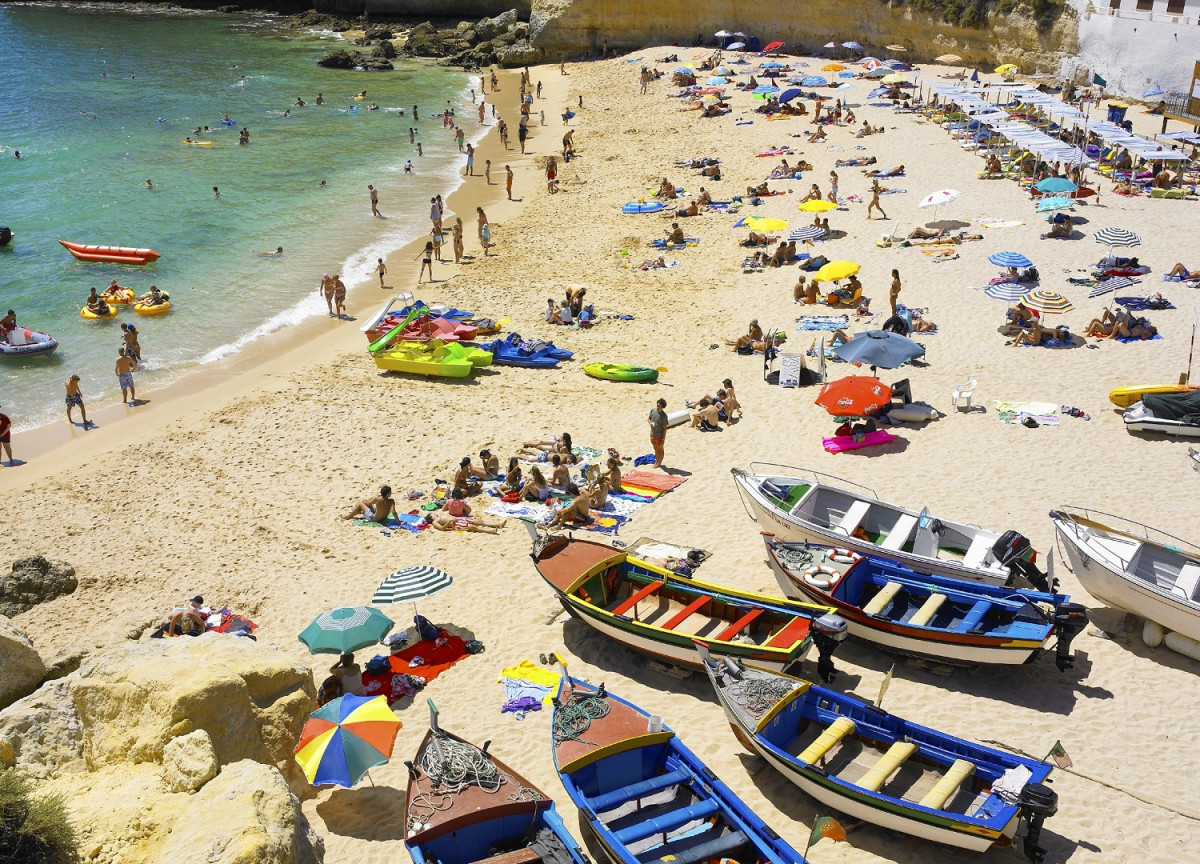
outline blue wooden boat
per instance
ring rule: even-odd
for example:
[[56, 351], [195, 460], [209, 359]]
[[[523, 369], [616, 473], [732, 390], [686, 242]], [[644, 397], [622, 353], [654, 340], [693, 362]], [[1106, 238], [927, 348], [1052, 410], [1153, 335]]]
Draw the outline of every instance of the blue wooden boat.
[[1034, 661], [1055, 638], [1056, 663], [1062, 671], [1072, 666], [1071, 642], [1087, 625], [1086, 609], [1066, 595], [1013, 588], [915, 571], [905, 565], [872, 555], [862, 556], [852, 550], [802, 542], [783, 542], [766, 532], [763, 536], [770, 565], [783, 592], [790, 597], [831, 606], [847, 623], [850, 634], [885, 649], [956, 665], [1021, 664]]
[[744, 864], [803, 864], [802, 856], [767, 826], [678, 739], [674, 732], [630, 702], [570, 678], [562, 698], [555, 703], [552, 737], [555, 763], [567, 791], [613, 864], [698, 864], [725, 858]]
[[431, 725], [413, 761], [406, 762], [409, 772], [406, 805], [405, 844], [415, 864], [536, 864], [591, 864], [590, 860], [567, 830], [551, 799], [488, 752], [488, 743], [481, 749], [438, 727], [436, 707], [430, 700]]
[[1049, 763], [982, 746], [902, 719], [855, 698], [789, 676], [741, 665], [729, 660], [714, 660], [701, 644], [697, 649], [736, 737], [815, 800], [865, 822], [951, 846], [977, 851], [1010, 844], [1022, 820], [1028, 821], [1023, 850], [1032, 861], [1041, 862], [1045, 852], [1038, 846], [1043, 820], [1057, 812], [1057, 794], [1044, 784], [1053, 768]]

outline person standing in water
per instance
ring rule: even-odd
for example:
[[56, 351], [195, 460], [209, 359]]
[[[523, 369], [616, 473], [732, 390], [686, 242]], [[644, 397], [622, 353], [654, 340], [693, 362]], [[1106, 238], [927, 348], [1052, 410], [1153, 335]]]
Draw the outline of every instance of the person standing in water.
[[323, 93], [319, 92], [316, 97], [315, 104], [319, 106], [325, 104], [323, 97]]
[[368, 188], [370, 196], [370, 202], [372, 215], [376, 217], [381, 217], [381, 214], [378, 209], [378, 192], [373, 185], [368, 184]]
[[85, 405], [79, 383], [81, 378], [77, 374], [71, 376], [66, 383], [66, 395], [65, 399], [68, 421], [73, 424], [72, 412], [75, 407], [79, 407], [85, 430], [91, 428], [91, 423], [87, 420]]
[[347, 289], [344, 283], [340, 278], [340, 275], [335, 275], [333, 279], [333, 299], [336, 316], [340, 319], [344, 317], [345, 311], [345, 301]]
[[125, 348], [120, 348], [114, 371], [117, 376], [122, 392], [122, 399], [131, 406], [136, 405], [136, 392], [132, 373], [137, 369], [137, 362], [127, 355]]
[[382, 258], [378, 258], [376, 270], [379, 280], [381, 289], [386, 288], [384, 278], [387, 273], [387, 268]]
[[326, 300], [330, 317], [334, 317], [333, 302], [333, 293], [334, 289], [333, 282], [330, 278], [329, 274], [325, 273], [322, 277], [319, 290]]

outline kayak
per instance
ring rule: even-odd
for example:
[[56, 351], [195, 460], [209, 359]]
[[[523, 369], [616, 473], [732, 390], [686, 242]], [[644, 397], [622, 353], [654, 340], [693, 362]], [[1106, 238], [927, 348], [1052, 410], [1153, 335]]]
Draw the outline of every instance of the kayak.
[[133, 302], [136, 298], [136, 292], [130, 287], [119, 286], [117, 289], [107, 289], [99, 295], [108, 305], [127, 305]]
[[160, 304], [148, 305], [139, 303], [134, 305], [133, 309], [137, 313], [143, 315], [161, 315], [171, 310], [171, 302], [168, 300]]
[[481, 349], [454, 343], [443, 343], [435, 341], [430, 343], [414, 342], [401, 342], [390, 348], [371, 353], [379, 369], [444, 377], [467, 377], [475, 367], [491, 365], [493, 355]]
[[0, 339], [0, 356], [11, 357], [20, 357], [52, 353], [58, 346], [57, 340], [45, 333], [38, 331], [34, 331], [24, 327], [17, 326], [8, 331], [6, 338]]
[[156, 260], [161, 256], [155, 250], [147, 248], [139, 248], [82, 244], [59, 240], [60, 244], [66, 248], [76, 259], [86, 261], [103, 261], [107, 262], [142, 265]]
[[655, 213], [663, 210], [665, 205], [661, 201], [653, 200], [641, 202], [630, 202], [623, 205], [622, 210], [625, 214]]
[[555, 347], [552, 343], [522, 340], [519, 334], [514, 333], [505, 338], [480, 346], [492, 353], [494, 364], [530, 368], [556, 368], [558, 363], [573, 358], [573, 352]]
[[188, 140], [184, 140], [182, 143], [186, 145], [206, 147], [212, 147], [212, 141]]
[[117, 313], [117, 309], [113, 306], [107, 306], [108, 311], [107, 314], [98, 314], [89, 309], [86, 305], [80, 309], [80, 316], [87, 320], [109, 320], [116, 317]]
[[1165, 385], [1144, 385], [1120, 387], [1109, 392], [1109, 400], [1115, 405], [1122, 408], [1128, 408], [1140, 401], [1144, 395], [1156, 395], [1187, 392], [1193, 390], [1200, 389], [1200, 385], [1163, 384]]
[[654, 369], [646, 367], [621, 364], [597, 363], [590, 363], [583, 366], [583, 371], [589, 376], [606, 380], [625, 382], [656, 382], [659, 373]]

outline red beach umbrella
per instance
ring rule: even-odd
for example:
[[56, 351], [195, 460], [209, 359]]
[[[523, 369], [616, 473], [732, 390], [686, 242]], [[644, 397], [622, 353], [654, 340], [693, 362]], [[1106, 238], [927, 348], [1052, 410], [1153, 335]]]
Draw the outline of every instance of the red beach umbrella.
[[826, 409], [828, 413], [834, 416], [861, 416], [871, 414], [891, 401], [892, 390], [877, 378], [868, 376], [851, 376], [824, 384], [814, 403]]

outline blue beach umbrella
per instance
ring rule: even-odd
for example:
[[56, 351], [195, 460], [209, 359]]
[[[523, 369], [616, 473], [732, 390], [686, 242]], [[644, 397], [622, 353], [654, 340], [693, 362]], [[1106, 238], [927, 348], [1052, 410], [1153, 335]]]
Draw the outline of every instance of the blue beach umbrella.
[[1048, 177], [1037, 183], [1035, 188], [1044, 193], [1051, 193], [1074, 192], [1078, 190], [1078, 186], [1068, 179], [1060, 177]]
[[845, 79], [854, 78], [856, 73], [847, 71], [837, 73], [837, 77], [841, 79]]
[[677, 67], [672, 74], [689, 75], [694, 75], [695, 70], [688, 67]]
[[853, 85], [847, 82], [840, 85], [836, 88], [834, 92], [843, 92], [852, 88]]
[[784, 65], [777, 62], [771, 61], [771, 62], [760, 64], [759, 69], [780, 69], [784, 68]]
[[728, 83], [726, 78], [719, 76], [713, 76], [705, 80], [705, 85], [714, 86], [724, 85]]
[[770, 85], [765, 85], [757, 88], [753, 91], [752, 95], [758, 96], [763, 95], [771, 95], [780, 92], [780, 88]]
[[801, 96], [803, 91], [797, 88], [789, 88], [781, 93], [779, 100], [782, 103], [787, 103], [800, 96]]
[[988, 257], [988, 261], [996, 266], [1005, 267], [1023, 268], [1032, 266], [1033, 262], [1023, 255], [1014, 251], [1003, 251], [992, 254]]
[[842, 47], [853, 50], [862, 50], [863, 46], [855, 41], [850, 41], [842, 43]]
[[801, 85], [807, 87], [811, 87], [824, 86], [828, 84], [827, 79], [821, 76], [815, 75], [802, 78]]
[[906, 362], [924, 354], [925, 348], [911, 339], [893, 332], [878, 330], [872, 330], [855, 335], [851, 340], [833, 348], [834, 355], [848, 362], [860, 363], [874, 367], [894, 369]]
[[1048, 197], [1040, 200], [1036, 207], [1036, 212], [1041, 213], [1064, 209], [1072, 208], [1076, 202], [1072, 199], [1064, 197]]

